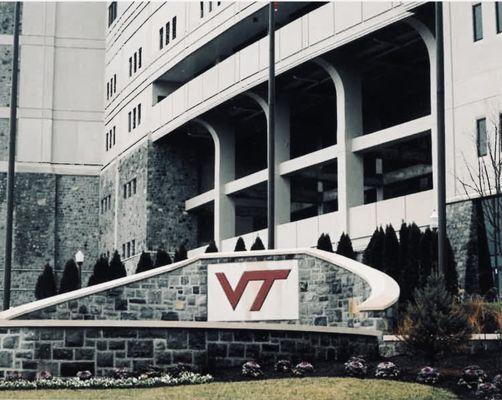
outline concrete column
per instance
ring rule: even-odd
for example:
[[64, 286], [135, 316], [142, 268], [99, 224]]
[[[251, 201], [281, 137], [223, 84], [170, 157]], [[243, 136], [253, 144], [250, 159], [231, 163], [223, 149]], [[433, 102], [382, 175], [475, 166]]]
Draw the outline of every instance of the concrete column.
[[214, 187], [214, 239], [220, 249], [222, 240], [235, 236], [235, 204], [232, 198], [226, 195], [224, 191], [225, 184], [235, 179], [235, 129], [227, 123], [210, 120], [204, 120], [199, 118], [194, 121], [205, 127], [210, 134], [213, 140], [215, 148]]
[[350, 208], [364, 203], [364, 180], [363, 157], [352, 152], [352, 138], [362, 134], [362, 106], [361, 83], [359, 74], [352, 68], [341, 66], [336, 67], [322, 58], [313, 60], [328, 73], [334, 82], [337, 101], [337, 138], [338, 154], [337, 161], [338, 211], [341, 216], [342, 228], [345, 232], [350, 234], [349, 213]]
[[[287, 97], [279, 94], [276, 99], [276, 115], [275, 138], [275, 172], [275, 210], [276, 226], [285, 223], [290, 222], [291, 205], [290, 182], [288, 178], [280, 176], [279, 171], [279, 164], [290, 159], [290, 107]], [[264, 112], [268, 121], [268, 105], [264, 98], [255, 93], [249, 92], [246, 94], [258, 103]]]
[[[414, 18], [410, 18], [405, 21], [409, 25], [415, 30], [422, 39], [427, 49], [429, 59], [430, 77], [430, 90], [431, 122], [431, 145], [432, 157], [433, 189], [436, 194], [438, 186], [438, 177], [437, 173], [438, 169], [437, 150], [437, 135], [436, 112], [437, 108], [436, 87], [436, 44], [435, 37], [426, 25]], [[434, 207], [437, 211], [437, 195], [434, 195]]]

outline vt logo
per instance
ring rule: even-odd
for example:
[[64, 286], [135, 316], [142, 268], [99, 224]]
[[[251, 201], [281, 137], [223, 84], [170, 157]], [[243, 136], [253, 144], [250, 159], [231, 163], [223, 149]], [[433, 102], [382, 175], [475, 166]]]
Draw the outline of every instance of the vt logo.
[[264, 261], [224, 262], [207, 265], [207, 321], [260, 321], [297, 320], [299, 316], [299, 275], [298, 260], [270, 260]]
[[273, 285], [276, 280], [283, 280], [287, 279], [291, 271], [290, 269], [278, 269], [274, 270], [264, 270], [244, 271], [234, 290], [232, 289], [224, 272], [219, 272], [215, 274], [223, 290], [233, 309], [235, 310], [249, 282], [254, 281], [261, 281], [263, 282], [249, 311], [260, 311]]

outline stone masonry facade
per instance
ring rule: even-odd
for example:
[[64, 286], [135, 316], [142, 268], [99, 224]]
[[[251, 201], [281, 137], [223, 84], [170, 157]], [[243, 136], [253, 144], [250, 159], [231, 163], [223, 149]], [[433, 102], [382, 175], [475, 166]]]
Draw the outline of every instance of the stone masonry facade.
[[305, 332], [262, 330], [202, 329], [94, 328], [25, 328], [4, 329], [0, 331], [0, 378], [21, 370], [25, 377], [32, 378], [40, 371], [48, 370], [57, 376], [74, 376], [79, 370], [90, 370], [98, 376], [110, 376], [114, 368], [126, 368], [132, 371], [146, 370], [150, 366], [167, 367], [179, 364], [187, 364], [203, 372], [210, 372], [216, 369], [240, 365], [249, 360], [254, 359], [265, 365], [269, 365], [280, 359], [289, 359], [294, 362], [305, 361], [344, 360], [353, 354], [376, 355], [378, 350], [378, 342], [376, 336]]
[[350, 308], [352, 300], [360, 303], [369, 296], [369, 286], [359, 277], [346, 270], [314, 257], [301, 254], [297, 255], [251, 257], [211, 260], [201, 260], [169, 272], [75, 300], [62, 303], [52, 307], [20, 316], [19, 319], [110, 320], [156, 320], [179, 321], [207, 321], [207, 264], [235, 262], [263, 261], [293, 259], [298, 260], [299, 272], [299, 320], [281, 321], [281, 323], [326, 326], [352, 326], [356, 321], [366, 328], [385, 329], [385, 321], [380, 317], [373, 317], [363, 313], [355, 315]]
[[[84, 263], [84, 278], [91, 266], [90, 260], [97, 258], [97, 207], [98, 177], [76, 176], [63, 176], [41, 173], [16, 173], [14, 223], [12, 290], [11, 299], [12, 305], [17, 305], [35, 300], [34, 291], [37, 278], [46, 263], [55, 268], [56, 276], [60, 280], [65, 261], [73, 256], [78, 249], [82, 249], [89, 262]], [[6, 187], [6, 173], [0, 173], [0, 254], [4, 255], [5, 237]], [[4, 272], [2, 263], [0, 271], [2, 278]]]
[[[135, 254], [145, 250], [155, 250], [159, 247], [163, 247], [171, 253], [183, 242], [188, 249], [196, 247], [197, 229], [195, 217], [184, 212], [184, 202], [197, 194], [197, 174], [194, 157], [190, 149], [176, 144], [153, 144], [150, 140], [139, 144], [128, 154], [103, 170], [100, 180], [100, 200], [109, 195], [111, 196], [111, 208], [100, 215], [100, 253], [112, 253], [115, 249], [121, 253], [122, 245], [135, 240]], [[123, 192], [124, 185], [136, 178], [136, 193], [126, 199]], [[117, 231], [115, 234], [115, 208], [117, 212]], [[118, 191], [116, 196], [115, 187], [118, 178]]]

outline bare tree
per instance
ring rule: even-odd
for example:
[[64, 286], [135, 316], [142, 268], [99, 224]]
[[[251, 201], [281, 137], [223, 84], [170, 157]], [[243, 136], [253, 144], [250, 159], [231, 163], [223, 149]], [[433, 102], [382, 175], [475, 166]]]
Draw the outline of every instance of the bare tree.
[[[486, 225], [487, 240], [492, 244], [494, 252], [494, 263], [493, 267], [498, 278], [499, 257], [501, 244], [500, 243], [501, 235], [500, 231], [502, 206], [502, 186], [501, 182], [502, 174], [502, 133], [499, 125], [502, 121], [502, 116], [499, 120], [490, 122], [494, 129], [489, 129], [485, 125], [486, 133], [486, 155], [477, 156], [477, 163], [472, 164], [468, 163], [464, 154], [463, 156], [467, 171], [467, 175], [466, 179], [458, 178], [462, 186], [467, 197], [472, 200], [480, 199], [483, 212], [476, 217], [485, 221], [477, 221], [478, 225]], [[480, 138], [476, 136], [476, 149], [480, 144]], [[498, 292], [499, 284], [498, 279], [495, 283]]]

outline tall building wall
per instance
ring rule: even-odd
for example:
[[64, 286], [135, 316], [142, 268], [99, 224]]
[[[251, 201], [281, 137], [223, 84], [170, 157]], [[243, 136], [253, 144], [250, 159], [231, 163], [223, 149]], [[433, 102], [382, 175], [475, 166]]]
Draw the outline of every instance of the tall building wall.
[[[104, 41], [104, 3], [41, 3], [27, 2], [22, 4], [17, 143], [11, 304], [15, 305], [33, 300], [36, 279], [46, 263], [55, 267], [57, 279], [61, 278], [64, 263], [80, 249], [86, 257], [83, 276], [85, 280], [98, 254], [99, 172], [102, 154], [101, 147], [96, 144], [102, 132]], [[14, 3], [2, 3], [0, 5], [0, 251], [0, 275], [4, 273], [6, 190], [12, 57]]]

